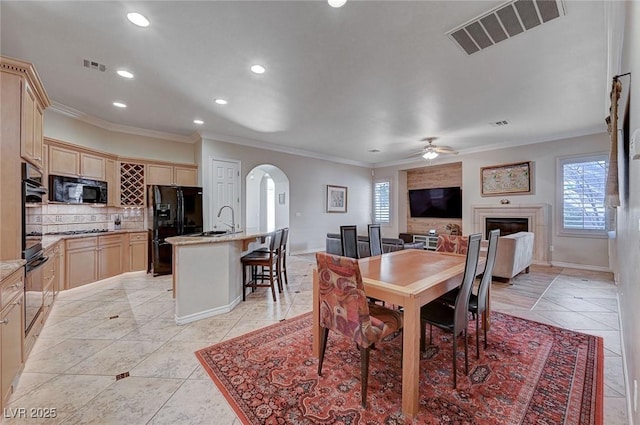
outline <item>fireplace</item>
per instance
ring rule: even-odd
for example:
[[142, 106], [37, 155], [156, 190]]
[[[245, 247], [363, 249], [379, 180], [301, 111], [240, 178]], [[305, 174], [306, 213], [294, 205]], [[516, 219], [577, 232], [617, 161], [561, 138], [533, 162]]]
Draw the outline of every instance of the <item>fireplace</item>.
[[[533, 262], [537, 264], [550, 264], [549, 251], [549, 246], [551, 239], [551, 209], [549, 204], [477, 204], [471, 206], [473, 221], [473, 233], [480, 233], [484, 235], [488, 234], [487, 220], [491, 219], [506, 220], [511, 222], [515, 219], [525, 221], [527, 226], [524, 230], [534, 233], [534, 243]], [[503, 236], [507, 232], [502, 232]], [[519, 231], [524, 229], [514, 230]]]
[[528, 231], [529, 227], [529, 222], [528, 218], [506, 217], [487, 217], [485, 220], [485, 239], [489, 239], [489, 233], [491, 230], [498, 229], [500, 230], [500, 235], [503, 236], [523, 231]]

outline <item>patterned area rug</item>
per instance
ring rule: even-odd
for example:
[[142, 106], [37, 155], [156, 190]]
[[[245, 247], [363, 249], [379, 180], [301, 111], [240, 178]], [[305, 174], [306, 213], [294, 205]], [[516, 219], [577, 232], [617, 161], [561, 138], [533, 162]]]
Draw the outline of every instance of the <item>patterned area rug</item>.
[[359, 352], [353, 343], [334, 333], [330, 333], [322, 377], [317, 377], [317, 360], [312, 356], [311, 313], [305, 314], [198, 351], [196, 355], [244, 424], [567, 424], [602, 424], [603, 398], [603, 342], [600, 338], [493, 312], [488, 350], [481, 350], [480, 361], [475, 356], [475, 326], [470, 323], [469, 356], [469, 376], [464, 375], [463, 347], [459, 344], [458, 389], [452, 389], [452, 350], [451, 335], [434, 329], [433, 343], [422, 356], [420, 377], [420, 411], [413, 421], [401, 415], [401, 337], [391, 338], [371, 352], [367, 410], [360, 408], [360, 365]]

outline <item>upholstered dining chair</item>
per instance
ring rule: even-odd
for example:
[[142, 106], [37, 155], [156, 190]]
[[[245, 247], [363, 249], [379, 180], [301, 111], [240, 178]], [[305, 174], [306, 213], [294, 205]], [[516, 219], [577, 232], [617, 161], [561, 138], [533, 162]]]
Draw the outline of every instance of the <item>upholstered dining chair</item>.
[[[369, 353], [374, 344], [381, 342], [385, 337], [397, 331], [402, 329], [403, 319], [402, 313], [377, 305], [368, 303], [364, 290], [362, 279], [357, 259], [317, 252], [316, 254], [319, 291], [320, 325], [322, 331], [320, 345], [320, 355], [317, 374], [321, 376], [329, 330], [341, 334], [354, 341], [360, 349], [361, 363], [361, 407], [366, 408], [368, 377]], [[344, 367], [340, 361], [339, 367]]]
[[475, 279], [481, 238], [481, 234], [473, 234], [468, 237], [468, 248], [466, 256], [465, 268], [461, 285], [454, 307], [441, 302], [437, 299], [427, 304], [421, 308], [421, 348], [424, 352], [424, 341], [426, 324], [430, 325], [429, 342], [431, 346], [432, 338], [432, 327], [435, 326], [453, 333], [453, 387], [456, 388], [457, 366], [456, 359], [457, 355], [457, 336], [462, 334], [464, 339], [465, 365], [465, 374], [468, 374], [468, 348], [467, 337], [469, 296]]
[[[253, 291], [258, 287], [270, 287], [274, 302], [276, 301], [275, 286], [277, 283], [279, 292], [283, 289], [280, 281], [279, 268], [279, 249], [283, 233], [281, 228], [270, 235], [269, 248], [267, 251], [257, 250], [251, 252], [241, 257], [243, 286], [242, 290], [244, 302], [246, 299], [246, 288], [252, 288]], [[247, 267], [251, 267], [251, 279], [247, 281], [246, 271]], [[261, 272], [256, 271], [259, 266], [261, 268]], [[268, 277], [269, 282], [265, 283]]]
[[342, 252], [343, 256], [357, 259], [361, 257], [359, 257], [358, 243], [357, 230], [357, 225], [345, 225], [340, 227], [340, 229]]
[[[476, 345], [477, 359], [480, 355], [479, 346], [479, 334], [480, 316], [487, 311], [488, 303], [488, 293], [492, 280], [493, 270], [495, 263], [497, 249], [500, 233], [500, 229], [496, 229], [489, 232], [489, 239], [485, 266], [476, 294], [471, 291], [469, 301], [469, 305], [468, 310], [474, 315], [476, 322]], [[437, 299], [440, 301], [450, 305], [455, 305], [457, 295], [460, 288], [456, 288]], [[486, 351], [487, 345], [487, 330], [485, 324], [483, 324], [484, 340], [484, 348]]]
[[469, 241], [469, 236], [449, 235], [438, 235], [436, 247], [436, 252], [448, 252], [460, 254], [466, 254]]
[[382, 255], [383, 251], [380, 224], [368, 224], [368, 231], [370, 254], [371, 256]]

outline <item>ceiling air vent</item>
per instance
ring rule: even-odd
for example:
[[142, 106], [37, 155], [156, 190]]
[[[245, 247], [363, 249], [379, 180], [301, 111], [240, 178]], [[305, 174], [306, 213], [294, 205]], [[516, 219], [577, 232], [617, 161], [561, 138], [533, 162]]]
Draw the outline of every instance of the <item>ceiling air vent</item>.
[[98, 71], [105, 72], [106, 70], [106, 65], [98, 63], [99, 62], [88, 60], [89, 59], [84, 59], [84, 67], [87, 68], [95, 70], [100, 70]]
[[500, 127], [508, 125], [510, 123], [506, 120], [500, 120], [502, 121], [498, 121], [490, 123], [489, 124], [494, 127]]
[[565, 15], [563, 0], [512, 0], [448, 32], [447, 36], [466, 52], [470, 55], [551, 20]]

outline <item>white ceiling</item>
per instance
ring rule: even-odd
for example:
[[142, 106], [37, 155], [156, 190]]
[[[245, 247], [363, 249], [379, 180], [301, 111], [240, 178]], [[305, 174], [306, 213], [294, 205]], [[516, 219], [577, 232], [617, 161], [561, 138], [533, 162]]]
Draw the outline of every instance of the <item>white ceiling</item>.
[[[567, 14], [470, 56], [461, 51], [444, 33], [504, 3], [500, 1], [349, 1], [343, 8], [333, 9], [324, 1], [160, 1], [139, 2], [1, 1], [1, 54], [34, 62], [50, 97], [59, 108], [71, 108], [108, 123], [169, 133], [187, 138], [196, 132], [224, 141], [272, 145], [377, 165], [400, 162], [424, 146], [423, 137], [438, 136], [436, 143], [469, 152], [489, 146], [525, 144], [605, 131], [607, 72], [605, 9], [603, 1], [565, 1]], [[145, 29], [132, 25], [124, 16], [135, 9], [148, 17], [152, 25]], [[106, 73], [84, 68], [83, 58], [106, 64]], [[126, 68], [136, 75], [128, 81], [114, 74], [117, 68]], [[258, 62], [268, 69], [264, 75], [253, 74], [248, 68]], [[492, 127], [488, 123], [508, 119], [508, 126]], [[215, 105], [213, 98], [228, 98], [227, 106]], [[129, 105], [124, 111], [111, 105], [116, 100]], [[201, 127], [192, 123], [196, 117], [206, 122]]]

